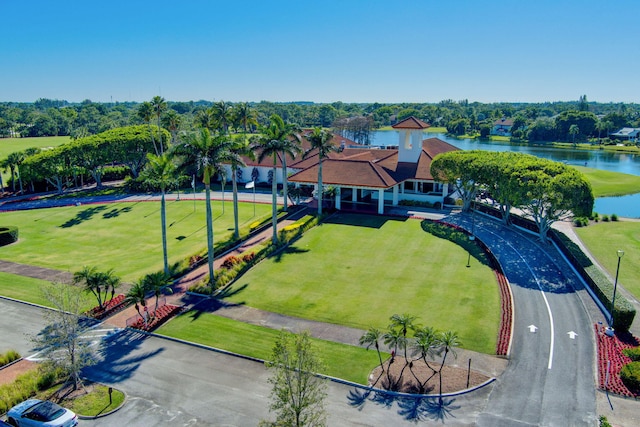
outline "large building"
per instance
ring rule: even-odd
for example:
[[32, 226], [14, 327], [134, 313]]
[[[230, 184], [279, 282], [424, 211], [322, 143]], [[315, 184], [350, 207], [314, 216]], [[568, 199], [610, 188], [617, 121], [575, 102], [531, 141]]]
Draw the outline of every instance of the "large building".
[[[341, 149], [337, 152], [330, 153], [329, 157], [323, 160], [323, 187], [334, 187], [336, 196], [335, 207], [340, 210], [343, 204], [371, 204], [375, 206], [378, 213], [382, 214], [386, 205], [396, 206], [403, 200], [407, 200], [430, 203], [434, 206], [443, 206], [445, 197], [450, 194], [449, 186], [434, 181], [430, 171], [431, 162], [439, 154], [459, 149], [437, 138], [423, 139], [423, 131], [430, 126], [412, 116], [392, 126], [400, 134], [398, 147], [383, 149], [375, 147], [364, 147], [352, 148], [355, 143], [334, 134], [333, 143]], [[318, 166], [319, 161], [316, 153], [311, 152], [306, 158], [287, 159], [288, 181], [299, 185], [314, 185], [314, 194], [317, 195]], [[273, 159], [266, 159], [261, 163], [246, 159], [247, 166], [238, 173], [241, 182], [270, 182], [273, 168]], [[277, 182], [282, 183], [282, 160], [277, 158]], [[309, 144], [303, 137], [303, 148], [308, 148]]]

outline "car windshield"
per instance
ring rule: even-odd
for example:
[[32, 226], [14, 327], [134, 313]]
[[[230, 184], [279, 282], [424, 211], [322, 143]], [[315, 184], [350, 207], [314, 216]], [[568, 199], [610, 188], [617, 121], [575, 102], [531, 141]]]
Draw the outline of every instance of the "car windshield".
[[49, 401], [44, 401], [34, 405], [25, 412], [25, 416], [35, 420], [47, 422], [57, 419], [65, 413], [65, 409], [54, 403]]

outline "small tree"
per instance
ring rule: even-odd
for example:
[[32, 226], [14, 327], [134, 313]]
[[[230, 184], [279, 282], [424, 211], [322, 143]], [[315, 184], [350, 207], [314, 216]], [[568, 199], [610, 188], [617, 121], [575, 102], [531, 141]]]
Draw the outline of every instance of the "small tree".
[[67, 377], [67, 381], [71, 382], [74, 390], [81, 386], [82, 382], [80, 375], [82, 369], [95, 363], [94, 352], [96, 348], [91, 346], [91, 341], [81, 339], [82, 329], [80, 314], [86, 303], [85, 295], [81, 287], [59, 283], [51, 283], [42, 288], [43, 297], [51, 304], [54, 309], [46, 312], [45, 317], [48, 324], [33, 340], [39, 350], [42, 357], [48, 358], [54, 368], [61, 368]]
[[375, 346], [379, 359], [380, 366], [382, 370], [381, 375], [385, 372], [380, 350], [379, 343], [383, 336], [383, 334], [378, 328], [370, 327], [363, 335], [358, 342], [362, 345], [366, 345], [367, 350], [373, 345]]
[[262, 423], [262, 425], [285, 426], [324, 426], [326, 421], [325, 402], [327, 395], [327, 382], [314, 374], [322, 369], [322, 364], [311, 345], [309, 333], [292, 334], [282, 330], [273, 349], [272, 360], [265, 363], [272, 373], [269, 381], [272, 385], [270, 412], [274, 412], [276, 416], [276, 423]]

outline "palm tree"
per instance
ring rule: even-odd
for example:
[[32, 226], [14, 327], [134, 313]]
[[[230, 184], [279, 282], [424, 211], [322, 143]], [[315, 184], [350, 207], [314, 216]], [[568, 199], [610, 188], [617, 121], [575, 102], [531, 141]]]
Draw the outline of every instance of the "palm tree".
[[197, 127], [209, 129], [210, 131], [216, 128], [214, 115], [212, 109], [204, 109], [202, 110], [198, 110], [195, 115], [194, 119], [194, 123]]
[[164, 149], [160, 129], [161, 131], [161, 116], [167, 108], [167, 103], [163, 97], [159, 96], [154, 96], [151, 101], [151, 104], [153, 108], [154, 113], [157, 118], [157, 124], [159, 136], [160, 154], [164, 153]]
[[575, 139], [576, 135], [578, 135], [580, 131], [578, 125], [574, 124], [572, 124], [569, 129], [569, 134], [572, 135], [572, 140], [574, 147], [575, 145]]
[[143, 280], [144, 287], [147, 291], [151, 291], [155, 297], [154, 318], [157, 311], [159, 302], [159, 296], [164, 292], [169, 293], [173, 293], [173, 290], [169, 286], [171, 283], [171, 278], [166, 274], [162, 272], [156, 272], [146, 275]]
[[382, 332], [378, 328], [370, 327], [362, 336], [359, 341], [360, 345], [366, 345], [367, 350], [373, 345], [375, 346], [379, 359], [380, 366], [382, 370], [381, 375], [385, 372], [379, 346], [379, 342], [383, 336]]
[[402, 334], [402, 340], [398, 342], [400, 343], [404, 353], [405, 364], [402, 369], [400, 375], [399, 380], [401, 380], [405, 369], [409, 365], [409, 361], [407, 355], [407, 349], [409, 341], [407, 337], [408, 330], [416, 327], [414, 323], [417, 317], [412, 315], [406, 314], [395, 314], [390, 317], [391, 323], [389, 328], [397, 330]]
[[12, 184], [12, 190], [15, 194], [16, 189], [15, 186], [16, 178], [18, 178], [19, 182], [20, 193], [23, 193], [23, 189], [22, 182], [19, 170], [20, 165], [24, 162], [26, 156], [24, 152], [11, 152], [3, 162], [3, 165], [5, 168], [9, 168], [11, 176]]
[[152, 119], [154, 112], [154, 106], [149, 102], [145, 101], [139, 105], [137, 112], [138, 117], [145, 123], [148, 125], [149, 130], [156, 155], [160, 154], [155, 142], [154, 135], [150, 123]]
[[288, 155], [294, 156], [301, 149], [295, 143], [291, 143], [289, 138], [293, 137], [295, 141], [299, 141], [299, 136], [295, 133], [296, 129], [293, 125], [285, 124], [280, 116], [275, 114], [270, 117], [270, 122], [268, 126], [261, 126], [259, 130], [260, 135], [257, 139], [253, 147], [255, 150], [260, 152], [258, 159], [260, 163], [267, 157], [273, 157], [272, 182], [272, 215], [273, 235], [272, 240], [275, 245], [278, 241], [277, 234], [277, 163], [278, 155], [282, 153], [284, 192], [285, 190], [285, 211], [287, 206], [286, 179], [286, 162], [285, 157]]
[[169, 109], [162, 119], [164, 127], [168, 129], [171, 134], [172, 139], [170, 143], [175, 144], [177, 140], [177, 133], [180, 126], [182, 122], [182, 118], [174, 109]]
[[303, 158], [309, 157], [308, 156], [317, 149], [318, 157], [318, 216], [322, 215], [323, 190], [322, 175], [322, 171], [323, 159], [328, 158], [330, 153], [339, 151], [339, 147], [335, 146], [332, 142], [333, 135], [329, 132], [319, 127], [313, 129], [312, 133], [306, 136], [306, 138], [312, 147], [303, 154]]
[[[393, 389], [395, 387], [392, 387], [390, 374], [391, 366], [395, 361], [395, 357], [397, 354], [398, 348], [404, 348], [406, 353], [406, 348], [408, 344], [407, 340], [405, 336], [403, 336], [402, 331], [399, 329], [392, 328], [382, 335], [383, 341], [388, 347], [393, 348], [392, 352], [392, 356], [389, 363], [389, 367], [387, 371], [387, 376], [389, 389]], [[402, 372], [396, 382], [396, 386], [402, 379]], [[404, 366], [402, 371], [404, 371]]]
[[458, 356], [454, 349], [460, 345], [457, 333], [452, 331], [448, 331], [442, 333], [439, 339], [439, 343], [441, 348], [444, 352], [439, 372], [439, 385], [440, 403], [442, 403], [442, 369], [444, 366], [448, 353], [451, 352], [454, 356], [454, 358]]
[[205, 128], [201, 128], [197, 132], [186, 135], [183, 142], [174, 147], [174, 154], [183, 157], [183, 163], [186, 165], [195, 165], [198, 170], [202, 173], [205, 187], [207, 232], [207, 238], [209, 273], [210, 286], [215, 285], [213, 265], [214, 260], [213, 241], [213, 228], [210, 195], [210, 189], [211, 177], [223, 168], [223, 163], [232, 163], [235, 161], [240, 161], [239, 156], [232, 152], [233, 142], [227, 135], [216, 134], [212, 135], [209, 130]]
[[237, 129], [241, 127], [244, 133], [247, 133], [252, 125], [257, 125], [257, 122], [254, 109], [253, 111], [247, 102], [243, 102], [235, 105], [232, 110], [233, 123], [236, 128]]
[[147, 319], [140, 310], [140, 306], [146, 308], [146, 299], [145, 299], [147, 291], [145, 284], [143, 280], [139, 280], [130, 288], [125, 297], [125, 302], [128, 304], [134, 304], [136, 310], [140, 317], [144, 319], [145, 327], [147, 323]]
[[144, 181], [152, 187], [159, 188], [161, 192], [161, 227], [163, 254], [164, 275], [169, 275], [169, 270], [167, 248], [166, 225], [166, 206], [165, 195], [166, 189], [170, 187], [175, 181], [175, 177], [176, 167], [172, 159], [168, 153], [164, 153], [160, 156], [148, 153], [147, 158], [148, 161], [141, 175]]
[[216, 102], [212, 105], [211, 110], [213, 116], [218, 128], [222, 130], [223, 133], [228, 133], [229, 126], [232, 121], [232, 112], [230, 104], [226, 103], [223, 100]]
[[100, 289], [96, 285], [95, 276], [97, 273], [97, 268], [95, 267], [84, 266], [81, 270], [78, 271], [73, 274], [73, 284], [82, 284], [84, 290], [93, 293], [97, 300], [99, 307], [103, 307], [102, 300]]
[[431, 366], [427, 361], [427, 357], [431, 358], [438, 353], [438, 349], [440, 346], [440, 341], [437, 334], [433, 328], [429, 327], [415, 329], [414, 337], [412, 344], [413, 355], [419, 355], [419, 358], [423, 360], [425, 364], [432, 372], [431, 376], [427, 378], [423, 383], [419, 381], [420, 387], [420, 393], [424, 392], [426, 384], [439, 372]]
[[231, 148], [231, 152], [235, 155], [231, 162], [232, 185], [233, 197], [234, 219], [234, 237], [239, 239], [239, 226], [238, 203], [237, 181], [238, 169], [246, 166], [242, 159], [243, 155], [255, 160], [255, 155], [249, 143], [244, 138], [241, 140], [235, 140], [233, 145]]

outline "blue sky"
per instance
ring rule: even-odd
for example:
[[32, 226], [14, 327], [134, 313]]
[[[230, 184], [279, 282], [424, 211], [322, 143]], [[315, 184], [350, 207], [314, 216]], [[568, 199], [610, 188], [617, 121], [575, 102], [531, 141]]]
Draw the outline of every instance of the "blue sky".
[[0, 0], [0, 101], [34, 101], [40, 97], [73, 101], [88, 99], [98, 102], [147, 100], [158, 94], [172, 101], [204, 100], [247, 101], [382, 102], [436, 102], [447, 99], [487, 102], [532, 102], [576, 100], [585, 93], [590, 101], [639, 102], [640, 92], [640, 1], [634, 0], [502, 0], [386, 0], [270, 0], [184, 1]]

